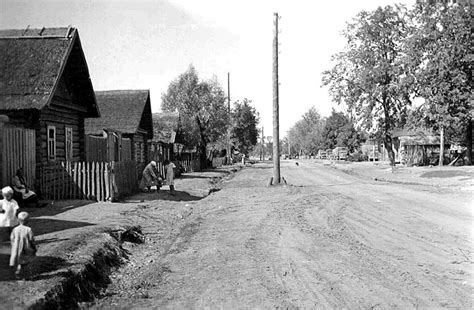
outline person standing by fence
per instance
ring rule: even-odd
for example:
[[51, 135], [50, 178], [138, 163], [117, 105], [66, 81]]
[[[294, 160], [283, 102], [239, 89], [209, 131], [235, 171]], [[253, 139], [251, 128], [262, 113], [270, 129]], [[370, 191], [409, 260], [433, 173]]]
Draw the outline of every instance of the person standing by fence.
[[161, 184], [160, 175], [157, 168], [157, 164], [155, 161], [151, 161], [144, 169], [142, 173], [142, 179], [140, 185], [141, 190], [142, 189], [146, 189], [149, 193], [151, 190], [152, 185], [157, 187], [157, 191], [159, 191]]
[[176, 165], [172, 162], [166, 159], [163, 164], [165, 165], [166, 179], [166, 184], [169, 185], [171, 195], [175, 195], [174, 182], [175, 173], [174, 170], [176, 167]]

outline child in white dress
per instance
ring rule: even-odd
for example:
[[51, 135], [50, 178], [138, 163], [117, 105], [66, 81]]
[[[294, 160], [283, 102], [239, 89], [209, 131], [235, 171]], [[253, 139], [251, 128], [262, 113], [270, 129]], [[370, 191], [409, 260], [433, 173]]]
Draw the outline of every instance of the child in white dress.
[[32, 229], [28, 226], [25, 226], [28, 224], [29, 214], [26, 212], [20, 212], [18, 215], [18, 219], [20, 224], [14, 228], [12, 232], [10, 237], [11, 241], [11, 249], [10, 266], [15, 273], [15, 277], [20, 277], [22, 269], [32, 261], [36, 255], [37, 250]]
[[170, 193], [171, 195], [175, 195], [174, 182], [175, 175], [174, 170], [175, 167], [176, 169], [176, 165], [168, 160], [165, 160], [164, 162], [166, 174], [166, 182], [170, 189]]
[[18, 204], [13, 198], [13, 189], [9, 186], [2, 188], [2, 195], [4, 199], [0, 201], [0, 227], [6, 227], [8, 231], [8, 235], [10, 234], [14, 226], [18, 225], [17, 212], [18, 214], [19, 208]]

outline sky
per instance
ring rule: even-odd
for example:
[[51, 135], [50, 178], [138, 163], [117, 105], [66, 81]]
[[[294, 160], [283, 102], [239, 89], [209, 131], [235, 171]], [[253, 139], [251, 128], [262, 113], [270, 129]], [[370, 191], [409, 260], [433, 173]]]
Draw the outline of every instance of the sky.
[[341, 33], [347, 23], [362, 10], [370, 10], [397, 2], [411, 6], [415, 0], [365, 0], [355, 1], [267, 0], [129, 0], [125, 1], [107, 0], [0, 0], [0, 29], [17, 29], [32, 28], [73, 26], [78, 29], [93, 85], [95, 90], [130, 89], [150, 89], [152, 112], [160, 112], [162, 93], [166, 92], [168, 85], [193, 63], [201, 79], [206, 80], [216, 77], [227, 92], [227, 74], [230, 73], [230, 95], [232, 101], [248, 98], [260, 114], [261, 124], [265, 129], [265, 135], [272, 135], [272, 43], [274, 27], [273, 15], [276, 11], [280, 15], [279, 26], [280, 137], [285, 136], [290, 127], [313, 105], [324, 116], [329, 116], [333, 108], [340, 110], [338, 106], [332, 102], [327, 88], [321, 88], [321, 72], [331, 68], [331, 56], [341, 50], [346, 45]]

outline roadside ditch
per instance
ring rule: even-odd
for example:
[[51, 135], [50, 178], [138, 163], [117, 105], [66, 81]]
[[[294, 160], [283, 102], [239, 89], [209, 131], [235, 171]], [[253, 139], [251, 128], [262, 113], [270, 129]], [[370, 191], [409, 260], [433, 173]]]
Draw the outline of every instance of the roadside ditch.
[[[112, 282], [115, 273], [123, 266], [127, 266], [134, 252], [132, 248], [137, 249], [138, 245], [152, 240], [153, 236], [147, 236], [147, 231], [138, 226], [101, 227], [95, 231], [83, 233], [75, 237], [70, 244], [74, 244], [74, 248], [65, 249], [61, 256], [67, 256], [68, 267], [62, 270], [62, 275], [56, 283], [42, 296], [28, 305], [27, 309], [79, 309], [89, 305], [93, 305], [102, 298], [104, 293]], [[221, 189], [222, 181], [231, 179], [236, 172], [240, 171], [241, 167], [230, 167], [223, 169], [215, 170], [222, 172], [220, 176], [209, 178], [206, 186], [208, 187], [207, 194], [203, 198]], [[185, 229], [190, 225], [183, 222], [173, 229]], [[192, 214], [181, 214], [178, 218], [181, 222]], [[183, 231], [177, 232], [178, 236], [186, 235]], [[149, 246], [157, 246], [154, 241]], [[41, 266], [30, 266], [33, 268], [41, 268]], [[148, 209], [140, 212], [150, 212]], [[186, 201], [181, 202], [187, 206]], [[188, 208], [192, 213], [192, 208]]]
[[[99, 231], [90, 233], [86, 233], [76, 236], [77, 240], [87, 240], [87, 242], [74, 242], [78, 245], [68, 253], [68, 257], [71, 257], [70, 267], [65, 270], [61, 280], [47, 291], [44, 297], [40, 298], [27, 307], [29, 309], [72, 309], [79, 308], [79, 302], [90, 301], [94, 300], [99, 294], [110, 282], [109, 276], [113, 268], [117, 267], [127, 261], [129, 253], [122, 246], [123, 242], [144, 243], [144, 238], [140, 226], [122, 226], [113, 228], [105, 227]], [[29, 268], [40, 268], [42, 267], [33, 265]]]

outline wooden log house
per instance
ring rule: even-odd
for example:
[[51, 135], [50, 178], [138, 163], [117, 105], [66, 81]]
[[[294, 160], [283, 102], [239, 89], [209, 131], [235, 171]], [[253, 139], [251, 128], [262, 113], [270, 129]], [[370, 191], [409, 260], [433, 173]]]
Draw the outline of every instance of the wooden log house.
[[98, 136], [102, 136], [104, 129], [114, 130], [120, 132], [123, 138], [130, 139], [131, 149], [131, 160], [137, 161], [137, 171], [141, 171], [149, 160], [149, 145], [153, 136], [153, 125], [150, 100], [150, 94], [149, 90], [111, 90], [109, 91], [97, 91], [95, 94], [97, 99], [97, 103], [101, 112], [101, 118], [96, 118], [86, 119], [85, 126], [85, 131], [87, 135]]
[[[65, 28], [44, 28], [40, 29], [0, 30], [0, 114], [6, 115], [9, 119], [3, 131], [5, 138], [2, 145], [2, 185], [8, 184], [16, 169], [22, 166], [27, 173], [26, 178], [31, 182], [36, 179], [35, 185], [38, 186], [41, 168], [52, 162], [69, 161], [81, 161], [85, 159], [84, 135], [84, 119], [100, 116], [86, 61], [77, 29], [72, 27]], [[11, 137], [7, 136], [10, 129]]]

